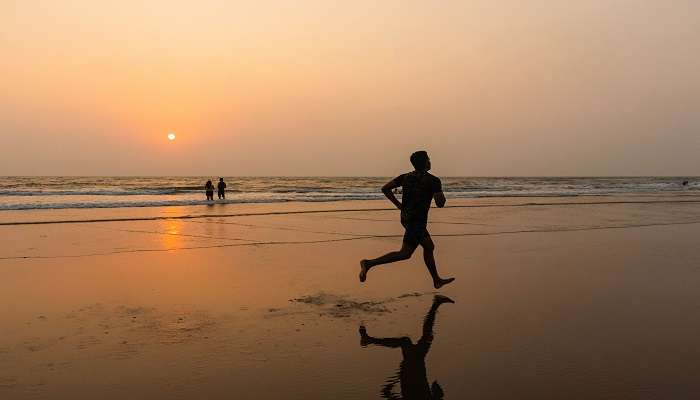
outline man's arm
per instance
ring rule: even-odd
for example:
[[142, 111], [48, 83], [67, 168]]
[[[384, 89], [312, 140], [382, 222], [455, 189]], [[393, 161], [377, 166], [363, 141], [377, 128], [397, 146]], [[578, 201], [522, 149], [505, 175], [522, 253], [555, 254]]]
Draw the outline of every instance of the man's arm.
[[440, 208], [444, 207], [446, 200], [442, 188], [442, 184], [440, 179], [436, 177], [433, 177], [432, 188], [434, 195], [435, 202], [437, 207]]
[[393, 192], [393, 188], [394, 189], [403, 185], [399, 182], [399, 178], [395, 178], [387, 183], [382, 187], [382, 192], [398, 209], [402, 209], [402, 205], [400, 201], [396, 197]]
[[444, 193], [441, 191], [434, 194], [435, 204], [436, 202], [437, 207], [441, 208], [445, 206], [446, 200]]

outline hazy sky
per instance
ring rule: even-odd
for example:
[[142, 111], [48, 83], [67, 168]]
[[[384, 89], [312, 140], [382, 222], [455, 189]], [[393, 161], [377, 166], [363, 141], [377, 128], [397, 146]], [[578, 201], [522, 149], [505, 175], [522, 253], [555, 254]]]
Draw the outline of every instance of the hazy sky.
[[[330, 1], [326, 0], [254, 1], [225, 0], [49, 1], [0, 0], [0, 175], [392, 175], [409, 168], [408, 155], [417, 148], [429, 150], [435, 172], [442, 175], [700, 175], [700, 0], [588, 0]], [[168, 143], [167, 132], [176, 132], [177, 140]]]

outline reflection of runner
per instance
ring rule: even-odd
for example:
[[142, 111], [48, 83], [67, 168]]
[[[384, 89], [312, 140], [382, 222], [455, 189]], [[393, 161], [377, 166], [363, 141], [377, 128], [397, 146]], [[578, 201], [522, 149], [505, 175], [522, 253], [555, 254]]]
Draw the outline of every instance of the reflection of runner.
[[[427, 172], [431, 169], [430, 159], [425, 151], [418, 151], [411, 155], [410, 160], [416, 171], [401, 175], [386, 184], [382, 189], [383, 193], [395, 206], [401, 210], [401, 222], [405, 229], [401, 250], [388, 253], [376, 259], [364, 260], [360, 262], [361, 270], [359, 276], [360, 281], [364, 282], [370, 269], [376, 266], [409, 259], [419, 244], [423, 247], [425, 264], [433, 280], [433, 284], [436, 289], [453, 281], [455, 278], [442, 279], [438, 273], [434, 257], [434, 244], [427, 229], [428, 213], [434, 197], [437, 207], [443, 207], [446, 201], [441, 185], [440, 179]], [[392, 190], [402, 186], [402, 203], [397, 199]]]
[[[439, 384], [435, 380], [430, 386], [428, 382], [425, 361], [434, 337], [433, 328], [437, 311], [440, 305], [444, 303], [454, 303], [450, 298], [440, 295], [436, 295], [430, 308], [424, 319], [422, 336], [415, 345], [409, 337], [391, 338], [376, 338], [368, 335], [364, 325], [359, 328], [361, 346], [375, 345], [393, 348], [401, 348], [403, 356], [397, 377], [391, 379], [382, 389], [382, 397], [388, 399], [419, 399], [423, 400], [432, 399], [442, 399], [444, 394]], [[401, 397], [393, 393], [393, 388], [396, 383], [400, 383]]]

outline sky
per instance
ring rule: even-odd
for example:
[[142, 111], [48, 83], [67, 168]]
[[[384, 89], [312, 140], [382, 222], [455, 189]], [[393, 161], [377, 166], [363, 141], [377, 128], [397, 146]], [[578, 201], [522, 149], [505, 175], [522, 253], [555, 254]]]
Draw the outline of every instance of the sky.
[[302, 0], [96, 1], [92, 0], [32, 1], [0, 0], [0, 175], [229, 175], [389, 176], [410, 168], [409, 153], [422, 148], [430, 153], [435, 174], [447, 176], [541, 176], [700, 175], [700, 1], [694, 0], [538, 0], [348, 1]]

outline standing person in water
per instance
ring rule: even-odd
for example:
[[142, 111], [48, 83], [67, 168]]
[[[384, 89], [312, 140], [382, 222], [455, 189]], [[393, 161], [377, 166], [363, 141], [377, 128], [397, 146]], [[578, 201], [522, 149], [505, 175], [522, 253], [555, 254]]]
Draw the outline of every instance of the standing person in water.
[[225, 199], [225, 189], [227, 185], [226, 184], [223, 179], [224, 178], [220, 178], [220, 179], [217, 186], [218, 188], [218, 198], [221, 199]]
[[[427, 230], [428, 213], [434, 197], [437, 207], [444, 207], [446, 200], [442, 190], [440, 179], [429, 173], [431, 166], [427, 151], [417, 151], [411, 155], [410, 160], [415, 169], [415, 171], [400, 175], [383, 186], [382, 191], [387, 198], [401, 211], [401, 222], [405, 229], [401, 250], [388, 253], [376, 259], [365, 259], [360, 262], [361, 270], [359, 276], [360, 282], [364, 282], [370, 269], [376, 266], [409, 259], [419, 244], [423, 247], [423, 257], [427, 268], [433, 280], [434, 287], [438, 289], [452, 282], [454, 278], [442, 279], [438, 273], [434, 257], [434, 244]], [[397, 199], [391, 189], [402, 187], [402, 203]]]
[[207, 200], [207, 201], [211, 200], [212, 201], [214, 200], [213, 195], [214, 188], [213, 184], [211, 180], [208, 180], [205, 185], [205, 189]]

